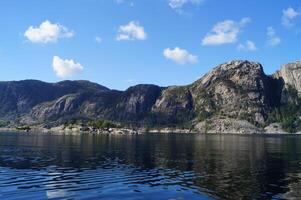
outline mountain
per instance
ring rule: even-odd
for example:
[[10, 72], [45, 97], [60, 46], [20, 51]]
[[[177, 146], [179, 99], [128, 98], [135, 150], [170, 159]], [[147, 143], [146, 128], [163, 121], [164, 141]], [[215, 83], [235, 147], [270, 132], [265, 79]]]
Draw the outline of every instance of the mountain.
[[65, 81], [57, 83], [52, 84], [39, 81], [35, 80], [27, 80], [23, 81], [0, 82], [0, 114], [1, 118], [15, 119], [16, 116], [20, 116], [30, 112], [33, 107], [42, 103], [52, 101], [65, 95], [78, 93], [82, 93], [86, 91], [90, 92], [90, 93], [102, 91], [106, 91], [110, 90], [106, 88], [97, 84], [86, 81]]
[[125, 91], [112, 90], [100, 85], [86, 81], [65, 81], [57, 83], [49, 83], [33, 80], [0, 82], [0, 121], [9, 121], [11, 125], [42, 125], [46, 127], [58, 126], [71, 120], [80, 120], [84, 122], [93, 119], [104, 119], [138, 127], [169, 127], [188, 128], [203, 132], [254, 132], [271, 131], [274, 127], [282, 128], [286, 131], [296, 132], [301, 130], [300, 118], [301, 114], [300, 102], [301, 88], [301, 61], [284, 65], [275, 74], [266, 75], [261, 64], [248, 61], [232, 61], [218, 66], [195, 82], [186, 86], [161, 87], [154, 85], [139, 85], [131, 87]]

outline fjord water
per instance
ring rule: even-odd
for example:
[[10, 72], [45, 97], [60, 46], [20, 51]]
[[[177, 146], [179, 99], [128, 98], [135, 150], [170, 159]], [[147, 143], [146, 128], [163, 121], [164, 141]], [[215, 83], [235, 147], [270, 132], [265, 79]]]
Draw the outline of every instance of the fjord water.
[[41, 134], [0, 133], [0, 199], [141, 199], [296, 199], [301, 199], [301, 136], [287, 136], [200, 135], [158, 134], [150, 134], [133, 136], [125, 135], [63, 135]]

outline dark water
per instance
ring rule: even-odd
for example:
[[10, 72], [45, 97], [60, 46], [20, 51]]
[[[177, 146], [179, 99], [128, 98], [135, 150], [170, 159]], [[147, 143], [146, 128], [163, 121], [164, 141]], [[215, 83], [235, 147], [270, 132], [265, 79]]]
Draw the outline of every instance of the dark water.
[[301, 136], [266, 136], [176, 135], [144, 135], [134, 136], [92, 135], [66, 136], [56, 135], [0, 133], [0, 199], [31, 199], [140, 199], [235, 199], [301, 199]]

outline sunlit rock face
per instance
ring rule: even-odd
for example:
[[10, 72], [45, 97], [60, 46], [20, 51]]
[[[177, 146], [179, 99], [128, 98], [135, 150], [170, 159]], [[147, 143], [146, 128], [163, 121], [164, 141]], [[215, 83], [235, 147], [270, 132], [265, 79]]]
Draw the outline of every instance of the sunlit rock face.
[[41, 81], [33, 80], [25, 80], [23, 81], [14, 81], [0, 82], [0, 118], [8, 118], [13, 119], [29, 112], [35, 106], [42, 103], [53, 101], [66, 95], [71, 94], [84, 92], [88, 91], [92, 93], [98, 91], [106, 91], [110, 89], [97, 84], [87, 81], [64, 81], [56, 83], [46, 83]]
[[[218, 66], [199, 80], [193, 84], [192, 89], [197, 103], [199, 101], [203, 102], [202, 97], [200, 99], [197, 92], [204, 91], [212, 98], [211, 103], [215, 105], [213, 107], [218, 113], [227, 117], [243, 119], [259, 124], [263, 124], [267, 116], [267, 114], [272, 108], [278, 104], [276, 96], [278, 92], [274, 92], [277, 88], [276, 81], [265, 74], [260, 63], [245, 61], [233, 61]], [[198, 107], [202, 107], [202, 103], [199, 103]]]
[[281, 68], [276, 74], [277, 77], [283, 79], [284, 82], [287, 87], [289, 85], [295, 88], [299, 93], [300, 96], [301, 92], [301, 61], [297, 61], [299, 62], [290, 63], [282, 66]]

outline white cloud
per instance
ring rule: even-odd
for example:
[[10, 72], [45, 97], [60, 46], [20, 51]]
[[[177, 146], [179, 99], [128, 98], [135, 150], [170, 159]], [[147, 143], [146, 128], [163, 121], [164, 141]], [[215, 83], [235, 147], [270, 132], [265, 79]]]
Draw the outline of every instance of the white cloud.
[[239, 34], [244, 26], [251, 22], [251, 18], [242, 18], [240, 22], [236, 22], [231, 20], [227, 20], [222, 22], [217, 23], [209, 33], [204, 37], [202, 41], [202, 45], [220, 45], [224, 44], [235, 43], [237, 40]]
[[130, 40], [145, 40], [147, 39], [147, 35], [145, 31], [143, 26], [140, 26], [139, 22], [137, 21], [131, 21], [126, 25], [122, 25], [119, 27], [118, 34], [116, 38], [117, 41]]
[[80, 63], [76, 63], [75, 61], [71, 59], [72, 60], [64, 60], [57, 56], [54, 56], [53, 59], [53, 69], [57, 76], [63, 78], [65, 78], [70, 77], [74, 75], [82, 72], [84, 68]]
[[136, 81], [133, 79], [128, 79], [124, 81], [128, 84], [135, 84]]
[[98, 36], [96, 36], [94, 40], [95, 40], [96, 43], [101, 43], [102, 42], [102, 38]]
[[168, 3], [171, 8], [176, 11], [181, 12], [182, 12], [182, 8], [187, 4], [195, 5], [199, 5], [203, 0], [168, 0]]
[[114, 0], [117, 4], [121, 4], [126, 3], [130, 6], [133, 7], [134, 6], [134, 2], [129, 1], [125, 0]]
[[282, 25], [286, 27], [290, 27], [294, 26], [294, 19], [300, 15], [301, 13], [295, 10], [291, 7], [288, 8], [282, 11], [283, 15], [282, 13]]
[[115, 0], [115, 1], [117, 4], [121, 4], [124, 3], [124, 0]]
[[61, 38], [70, 38], [74, 36], [74, 32], [69, 30], [65, 27], [59, 24], [53, 24], [49, 21], [47, 20], [43, 22], [42, 22], [40, 26], [38, 27], [36, 27], [30, 26], [23, 35], [30, 41], [34, 43], [44, 43], [44, 44], [52, 42], [56, 42]]
[[190, 64], [194, 64], [198, 62], [198, 57], [195, 55], [190, 54], [187, 50], [179, 48], [180, 47], [176, 47], [173, 49], [168, 48], [164, 49], [163, 54], [166, 58], [172, 60], [177, 63], [181, 65]]
[[257, 49], [257, 48], [254, 42], [253, 42], [249, 40], [244, 43], [246, 44], [239, 44], [237, 48], [239, 49], [237, 50], [244, 51], [256, 51]]
[[276, 32], [273, 27], [268, 27], [267, 30], [267, 45], [270, 46], [276, 46], [280, 44], [281, 42], [281, 38], [277, 36]]
[[182, 6], [188, 2], [188, 0], [169, 0], [169, 6], [173, 9], [178, 9], [182, 7]]

